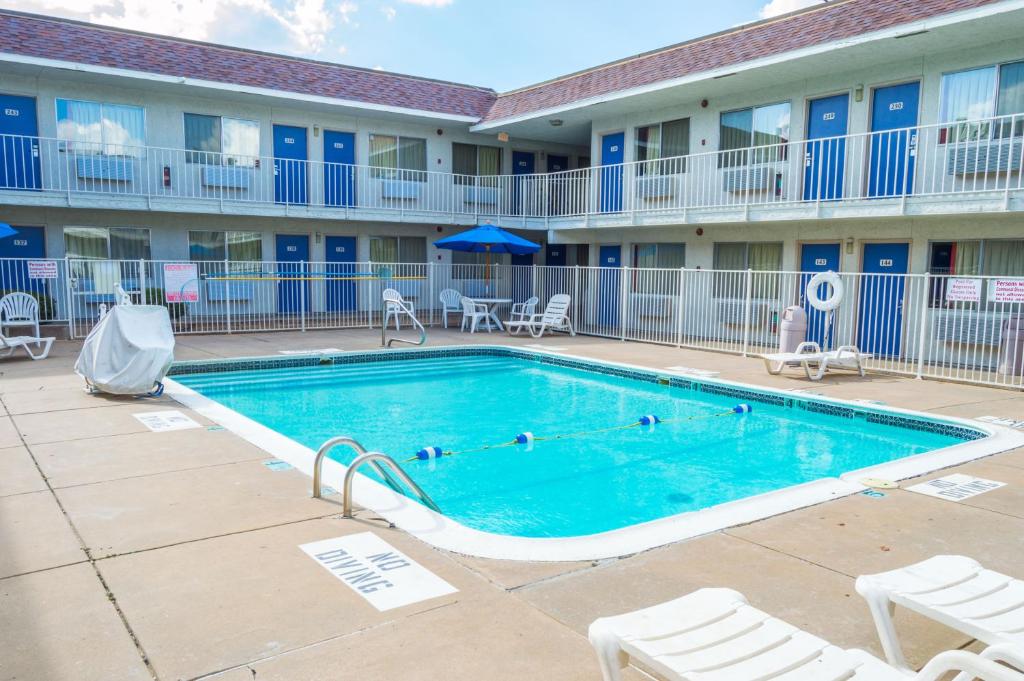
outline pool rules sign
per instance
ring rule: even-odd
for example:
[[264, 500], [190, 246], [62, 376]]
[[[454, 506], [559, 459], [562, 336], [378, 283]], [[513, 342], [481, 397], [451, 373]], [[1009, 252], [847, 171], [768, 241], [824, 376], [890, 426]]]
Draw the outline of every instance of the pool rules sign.
[[381, 612], [456, 592], [455, 588], [372, 533], [366, 532], [300, 545], [301, 549], [323, 567]]

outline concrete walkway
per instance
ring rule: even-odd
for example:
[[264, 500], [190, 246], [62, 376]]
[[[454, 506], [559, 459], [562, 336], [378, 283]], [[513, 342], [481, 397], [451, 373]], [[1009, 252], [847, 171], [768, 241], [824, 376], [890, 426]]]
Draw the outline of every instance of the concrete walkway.
[[[842, 645], [880, 652], [866, 607], [853, 590], [853, 577], [943, 553], [965, 553], [998, 570], [1024, 576], [1024, 449], [958, 467], [1008, 485], [958, 504], [895, 489], [878, 498], [857, 495], [621, 559], [594, 563], [533, 564], [470, 558], [435, 550], [363, 511], [353, 521], [339, 518], [337, 503], [310, 499], [310, 479], [294, 470], [275, 471], [264, 465], [268, 454], [166, 398], [139, 400], [87, 395], [71, 369], [79, 344], [60, 341], [47, 361], [4, 360], [0, 366], [0, 680], [221, 679], [229, 680], [380, 679], [600, 679], [595, 659], [584, 635], [592, 619], [653, 604], [704, 586], [730, 586], [747, 594], [753, 604]], [[967, 417], [987, 415], [1024, 419], [1024, 395], [1010, 391], [882, 376], [841, 376], [813, 385], [799, 377], [768, 377], [760, 360], [592, 338], [511, 339], [504, 335], [431, 331], [430, 344], [477, 342], [536, 344], [590, 357], [663, 368], [678, 365], [721, 371], [721, 377]], [[458, 593], [380, 613], [297, 548], [302, 543], [370, 530], [456, 587]], [[178, 359], [271, 355], [285, 349], [367, 349], [379, 346], [379, 334], [358, 331], [179, 337]], [[919, 664], [943, 649], [971, 645], [966, 637], [902, 612], [897, 618], [910, 659]], [[165, 433], [150, 433], [132, 414], [181, 408], [205, 428]]]

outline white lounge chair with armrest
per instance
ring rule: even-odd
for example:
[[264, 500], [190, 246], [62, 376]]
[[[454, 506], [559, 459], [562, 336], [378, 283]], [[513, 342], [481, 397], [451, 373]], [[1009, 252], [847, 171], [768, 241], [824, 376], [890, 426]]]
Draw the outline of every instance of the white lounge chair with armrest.
[[509, 321], [523, 321], [527, 320], [536, 313], [536, 307], [539, 302], [539, 297], [533, 296], [521, 303], [514, 303], [511, 308], [510, 317]]
[[813, 381], [821, 380], [830, 369], [840, 369], [856, 371], [863, 377], [865, 373], [863, 361], [872, 357], [871, 353], [863, 353], [854, 345], [844, 345], [832, 351], [822, 351], [815, 341], [802, 342], [793, 353], [770, 353], [762, 356], [769, 373], [773, 375], [780, 374], [786, 366], [802, 366], [807, 377]]
[[[28, 336], [5, 336], [0, 332], [0, 358], [11, 356], [18, 348], [22, 348], [33, 360], [38, 360], [45, 359], [49, 354], [54, 338], [52, 337]], [[31, 347], [32, 345], [36, 346], [36, 352]], [[40, 344], [43, 347], [39, 349]]]
[[546, 331], [564, 331], [575, 337], [575, 332], [567, 314], [572, 298], [566, 294], [555, 294], [549, 301], [543, 313], [531, 315], [528, 319], [517, 321], [511, 321], [506, 324], [508, 332], [512, 335], [518, 335], [522, 330], [526, 330], [535, 338], [540, 338]]
[[400, 293], [394, 289], [390, 288], [384, 290], [382, 293], [385, 309], [385, 313], [383, 324], [386, 327], [390, 319], [394, 318], [396, 330], [400, 330], [400, 316], [405, 315], [415, 321], [415, 308], [412, 302], [404, 300]]
[[461, 302], [462, 294], [455, 290], [449, 288], [441, 291], [439, 297], [442, 304], [442, 315], [444, 328], [448, 328], [448, 314], [454, 312], [456, 313], [461, 311]]
[[907, 669], [907, 664], [900, 645], [892, 618], [895, 606], [899, 605], [950, 627], [989, 645], [993, 659], [1000, 653], [1003, 661], [1024, 672], [1024, 581], [985, 568], [971, 558], [953, 555], [939, 555], [918, 563], [883, 573], [859, 576], [855, 588], [867, 601], [876, 625], [884, 652], [892, 666]]
[[597, 652], [604, 681], [621, 681], [620, 671], [632, 658], [657, 676], [675, 681], [937, 681], [950, 672], [964, 672], [983, 681], [1024, 681], [1024, 675], [999, 664], [987, 654], [977, 655], [963, 651], [948, 651], [937, 655], [917, 674], [903, 672], [862, 651], [841, 649], [822, 639], [750, 606], [741, 594], [732, 589], [700, 589], [681, 598], [631, 613], [596, 620], [590, 625], [589, 638]]
[[36, 338], [40, 337], [40, 326], [39, 303], [35, 297], [25, 292], [12, 292], [0, 298], [0, 333], [4, 333], [8, 328], [27, 326], [32, 328]]
[[463, 312], [461, 330], [465, 331], [468, 322], [470, 326], [470, 333], [475, 333], [480, 322], [485, 322], [488, 333], [492, 331], [490, 320], [490, 316], [487, 305], [482, 303], [478, 303], [467, 297], [463, 296], [460, 301]]

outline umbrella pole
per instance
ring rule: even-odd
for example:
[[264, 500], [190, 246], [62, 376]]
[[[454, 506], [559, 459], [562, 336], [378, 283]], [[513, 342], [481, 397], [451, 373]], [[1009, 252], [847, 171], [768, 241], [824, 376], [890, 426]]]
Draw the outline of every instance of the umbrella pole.
[[485, 245], [486, 253], [485, 280], [485, 289], [488, 295], [490, 295], [491, 269], [491, 248], [490, 244]]

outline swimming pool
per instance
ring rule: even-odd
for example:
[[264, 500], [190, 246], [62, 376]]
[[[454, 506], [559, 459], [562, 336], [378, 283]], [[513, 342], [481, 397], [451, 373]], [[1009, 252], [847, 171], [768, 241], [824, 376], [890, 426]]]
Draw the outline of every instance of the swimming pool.
[[[356, 499], [402, 526], [401, 516], [436, 537], [455, 527], [475, 545], [493, 545], [499, 536], [548, 555], [552, 546], [587, 537], [586, 559], [618, 554], [621, 534], [643, 527], [641, 544], [658, 545], [666, 535], [651, 527], [684, 523], [690, 536], [710, 524], [743, 522], [759, 508], [761, 516], [865, 489], [856, 480], [866, 476], [901, 478], [987, 453], [995, 434], [984, 426], [759, 389], [726, 382], [663, 375], [655, 371], [508, 348], [478, 347], [416, 350], [175, 365], [173, 394], [216, 420], [232, 422], [261, 445], [282, 436], [306, 452], [342, 433], [395, 458], [442, 509], [443, 518], [409, 499], [386, 498], [390, 490], [361, 480]], [[355, 458], [351, 450], [337, 449], [330, 455], [343, 465]], [[446, 455], [420, 459], [415, 454], [432, 446]], [[509, 444], [523, 432], [535, 435], [532, 444]], [[655, 426], [636, 425], [647, 415], [658, 417]], [[464, 546], [446, 548], [480, 553]], [[597, 550], [603, 537], [610, 546]]]

